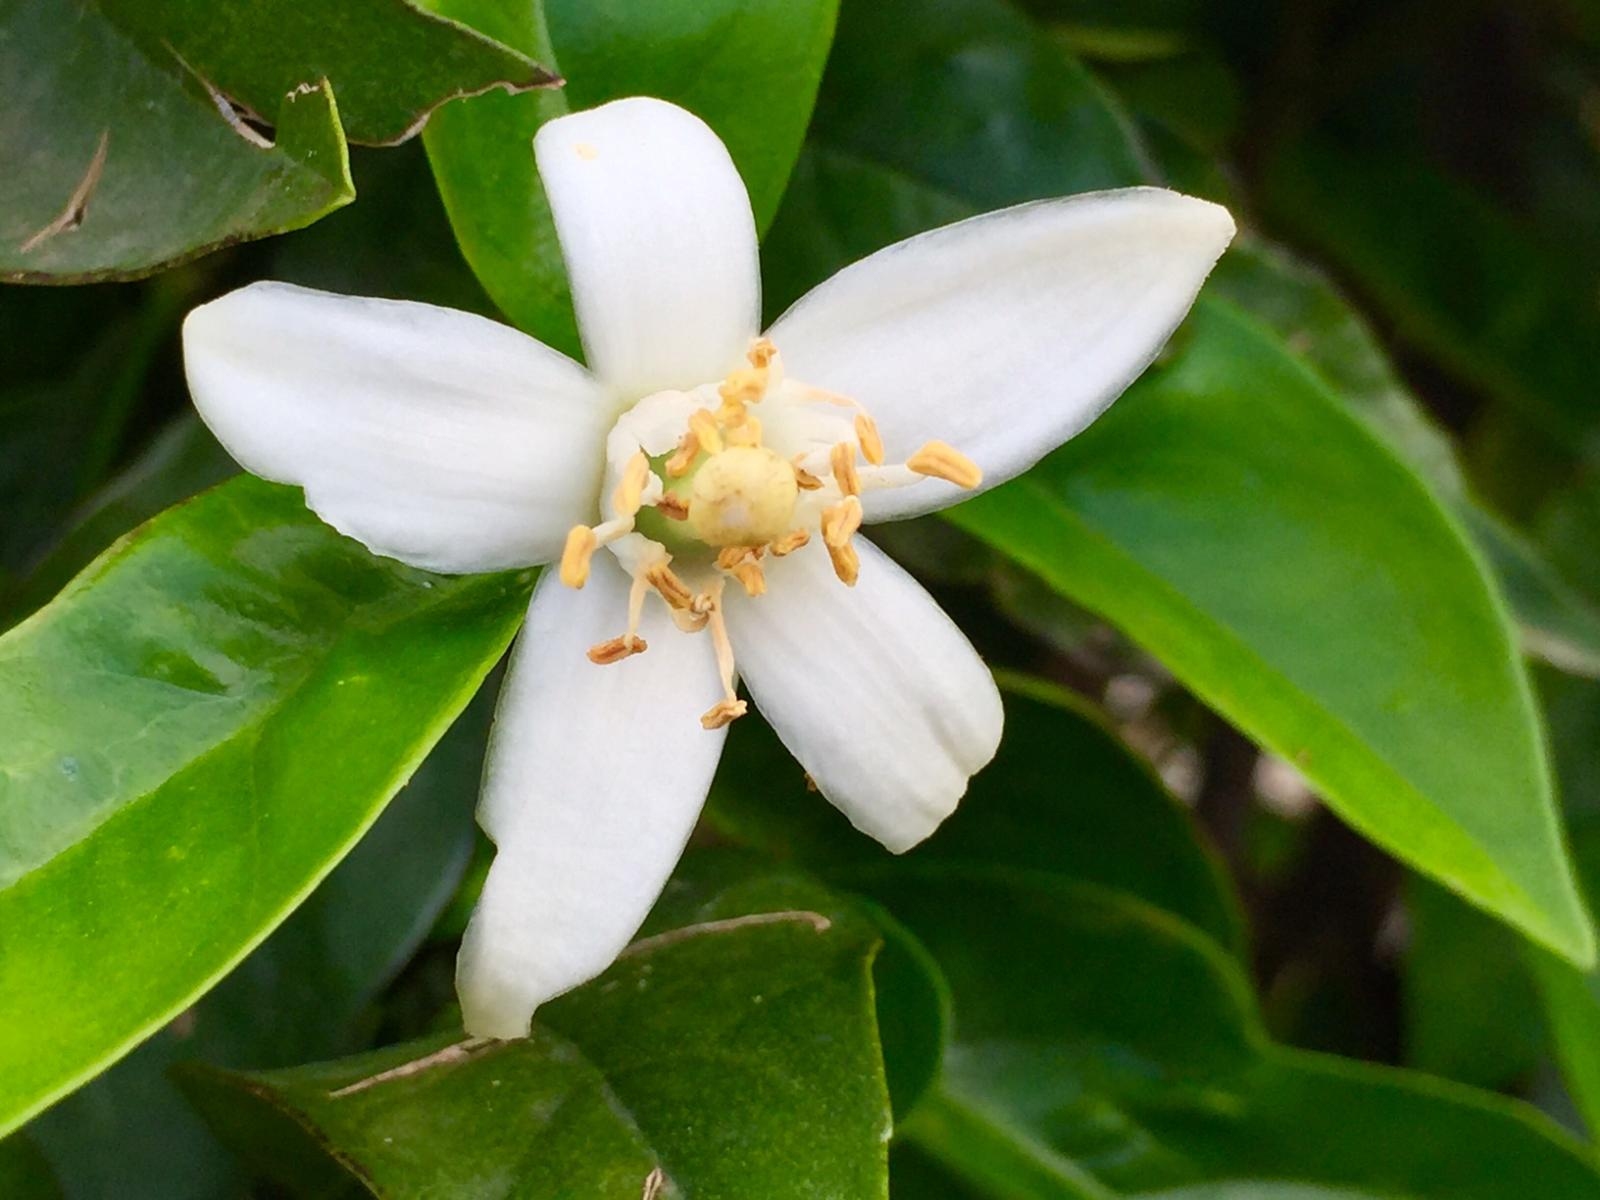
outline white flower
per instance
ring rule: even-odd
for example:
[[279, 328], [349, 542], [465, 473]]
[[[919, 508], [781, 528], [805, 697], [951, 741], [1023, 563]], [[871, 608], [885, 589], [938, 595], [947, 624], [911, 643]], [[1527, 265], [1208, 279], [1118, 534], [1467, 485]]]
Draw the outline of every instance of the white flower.
[[377, 553], [440, 572], [481, 572], [560, 561], [539, 580], [499, 705], [478, 817], [499, 850], [461, 952], [457, 977], [468, 1031], [501, 1038], [524, 1035], [536, 1006], [600, 973], [634, 934], [682, 851], [709, 787], [728, 722], [744, 711], [734, 672], [825, 797], [892, 851], [905, 851], [936, 829], [998, 746], [1003, 712], [989, 672], [957, 628], [907, 574], [854, 532], [861, 523], [926, 513], [1014, 476], [1091, 422], [1145, 368], [1182, 318], [1235, 228], [1223, 208], [1159, 189], [1129, 189], [1024, 205], [935, 230], [872, 255], [823, 282], [760, 336], [756, 232], [745, 191], [722, 143], [698, 118], [669, 104], [640, 97], [548, 122], [534, 141], [572, 286], [588, 370], [506, 325], [422, 304], [342, 297], [275, 283], [254, 284], [194, 311], [184, 325], [188, 375], [200, 413], [232, 454], [256, 475], [302, 486], [312, 510]]

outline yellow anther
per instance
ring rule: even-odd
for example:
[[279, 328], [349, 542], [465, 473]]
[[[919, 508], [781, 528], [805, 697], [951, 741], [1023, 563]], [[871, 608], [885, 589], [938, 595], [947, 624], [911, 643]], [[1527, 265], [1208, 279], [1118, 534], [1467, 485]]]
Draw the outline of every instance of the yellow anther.
[[768, 372], [764, 366], [737, 369], [728, 375], [718, 389], [718, 393], [722, 400], [729, 403], [755, 403], [760, 401], [765, 393], [768, 381]]
[[688, 472], [694, 460], [700, 452], [700, 441], [696, 433], [691, 430], [683, 435], [676, 450], [664, 465], [664, 472], [670, 478], [680, 478]]
[[747, 702], [741, 699], [725, 699], [720, 701], [699, 718], [703, 728], [709, 731], [723, 728], [748, 712]]
[[821, 489], [823, 485], [822, 480], [802, 467], [798, 465], [798, 459], [804, 456], [797, 456], [793, 466], [797, 485], [800, 490], [812, 491]]
[[559, 577], [562, 583], [575, 589], [581, 589], [587, 581], [592, 556], [597, 547], [598, 542], [592, 529], [586, 526], [578, 525], [569, 530], [560, 560]]
[[654, 508], [664, 516], [672, 520], [686, 520], [689, 511], [687, 502], [679, 496], [673, 493], [664, 493], [660, 499], [655, 503]]
[[801, 528], [794, 530], [780, 538], [771, 542], [767, 548], [774, 557], [783, 557], [803, 547], [809, 543], [810, 535], [806, 529]]
[[828, 544], [826, 548], [836, 575], [846, 586], [854, 586], [857, 581], [859, 573], [859, 557], [853, 545], [848, 542], [841, 545]]
[[874, 420], [866, 412], [858, 412], [854, 419], [854, 426], [860, 449], [862, 455], [869, 464], [881, 466], [884, 461], [884, 449], [881, 436]]
[[725, 441], [728, 446], [758, 447], [762, 445], [762, 427], [760, 421], [753, 416], [743, 415], [740, 421], [725, 429]]
[[701, 449], [710, 454], [720, 453], [723, 449], [723, 440], [714, 415], [707, 409], [702, 408], [694, 411], [688, 419], [690, 432], [695, 436]]
[[905, 465], [915, 473], [945, 480], [963, 488], [976, 488], [982, 481], [982, 470], [967, 457], [944, 442], [930, 441], [910, 456]]
[[830, 466], [834, 480], [841, 492], [847, 495], [857, 495], [860, 491], [860, 483], [855, 464], [856, 451], [854, 446], [847, 442], [834, 444], [830, 453]]
[[821, 531], [825, 543], [832, 549], [847, 545], [850, 539], [859, 529], [863, 519], [863, 508], [857, 496], [848, 496], [839, 503], [824, 510], [821, 520]]
[[642, 450], [635, 453], [623, 470], [622, 477], [613, 494], [613, 506], [618, 515], [630, 517], [636, 514], [641, 506], [643, 490], [650, 476], [649, 460]]
[[718, 568], [732, 575], [744, 588], [746, 594], [752, 597], [763, 595], [766, 591], [764, 573], [759, 560], [764, 551], [763, 547], [727, 547], [719, 552], [716, 562]]
[[588, 649], [587, 656], [590, 661], [598, 665], [609, 665], [623, 660], [635, 654], [643, 653], [649, 647], [643, 638], [631, 635], [623, 635], [595, 645]]
[[753, 341], [747, 355], [748, 360], [755, 368], [765, 368], [769, 366], [777, 354], [776, 348], [770, 340], [761, 336]]
[[673, 609], [688, 609], [694, 599], [694, 595], [680, 577], [673, 571], [665, 560], [661, 560], [646, 568], [643, 574], [645, 581], [660, 594], [663, 600]]

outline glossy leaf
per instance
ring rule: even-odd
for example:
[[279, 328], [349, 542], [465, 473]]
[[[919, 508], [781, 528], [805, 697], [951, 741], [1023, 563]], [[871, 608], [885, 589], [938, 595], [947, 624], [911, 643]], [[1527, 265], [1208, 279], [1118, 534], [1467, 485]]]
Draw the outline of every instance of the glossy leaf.
[[[1057, 688], [1024, 679], [1005, 679], [1006, 732], [995, 760], [973, 778], [958, 810], [915, 853], [917, 861], [999, 866], [1089, 881], [1133, 892], [1199, 926], [1230, 948], [1242, 949], [1243, 935], [1237, 905], [1210, 850], [1202, 845], [1189, 815], [1086, 703]], [[768, 728], [752, 720], [733, 727], [707, 810], [707, 819], [719, 832], [784, 859], [791, 859], [826, 877], [848, 876], [856, 869], [894, 860], [873, 841], [853, 829], [838, 811], [806, 789], [802, 773]]]
[[205, 89], [168, 53], [157, 54], [135, 43], [95, 5], [73, 0], [73, 19], [65, 20], [58, 0], [14, 0], [0, 28], [0, 71], [13, 95], [0, 118], [0, 280], [63, 283], [136, 277], [233, 242], [297, 228], [353, 199], [343, 134], [330, 87], [315, 74], [301, 81], [308, 86], [280, 96], [265, 114], [276, 126], [272, 141], [239, 133], [223, 119]]
[[[463, 253], [494, 300], [515, 324], [563, 350], [576, 351], [576, 330], [558, 247], [530, 148], [531, 137], [544, 120], [628, 95], [649, 95], [681, 105], [704, 119], [725, 141], [749, 190], [759, 226], [770, 222], [797, 156], [830, 43], [838, 0], [664, 0], [646, 5], [615, 0], [539, 0], [514, 8], [488, 0], [436, 0], [435, 7], [545, 61], [557, 62], [567, 81], [565, 92], [514, 97], [493, 96], [440, 113], [425, 135], [428, 152]], [[715, 45], [717, 61], [738, 65], [733, 69], [710, 69], [706, 47]]]
[[[1345, 412], [1337, 398], [1269, 332], [1222, 301], [1203, 302], [1170, 363], [1151, 372], [1097, 424], [1020, 480], [951, 510], [951, 519], [1033, 570], [1068, 597], [1112, 620], [1218, 711], [1301, 770], [1343, 817], [1371, 839], [1567, 956], [1590, 961], [1595, 941], [1564, 853], [1537, 716], [1500, 599], [1461, 533], [1418, 479]], [[1055, 105], [1054, 142], [1040, 149], [1033, 81], [1048, 97], [1072, 76], [1046, 72], [1014, 13], [981, 0], [963, 0], [957, 41], [945, 27], [953, 7], [895, 0], [843, 21], [833, 67], [845, 82], [824, 92], [815, 136], [826, 145], [837, 182], [874, 173], [913, 180], [912, 199], [864, 228], [879, 236], [900, 216], [921, 217], [929, 191], [975, 206], [1021, 201], [1052, 191], [1123, 133], [1117, 117], [1087, 86]], [[800, 247], [805, 267], [774, 266], [783, 279], [871, 248], [847, 240], [849, 229], [807, 227], [819, 206], [796, 203], [798, 228], [773, 237], [770, 246]], [[950, 56], [940, 93], [909, 89], [910, 63], [926, 69], [929, 54]], [[913, 32], [880, 70], [866, 56], [888, 23]], [[1011, 86], [979, 92], [965, 79], [975, 60]], [[963, 57], [961, 47], [981, 35], [990, 53]], [[958, 116], [976, 95], [992, 117]]]
[[98, 7], [121, 30], [145, 46], [154, 60], [162, 47], [234, 101], [262, 115], [273, 112], [281, 98], [308, 80], [328, 79], [333, 88], [343, 126], [351, 142], [388, 145], [412, 136], [442, 102], [495, 89], [516, 92], [560, 82], [534, 60], [465, 26], [426, 11], [409, 0], [348, 0], [327, 9], [310, 9], [295, 0], [255, 0], [243, 5], [218, 5], [207, 0], [98, 0]]
[[0, 640], [0, 723], [8, 732], [0, 795], [0, 1030], [0, 1127], [10, 1127], [113, 1060], [192, 1001], [266, 935], [347, 852], [461, 709], [510, 640], [526, 602], [527, 579], [517, 575], [446, 580], [374, 558], [309, 515], [296, 492], [243, 477], [172, 511], [113, 547], [56, 600]]
[[886, 1195], [887, 1100], [877, 1051], [869, 970], [875, 942], [871, 926], [799, 912], [728, 919], [666, 931], [637, 943], [600, 979], [542, 1008], [529, 1041], [463, 1044], [452, 1035], [334, 1063], [269, 1073], [185, 1072], [185, 1086], [222, 1135], [285, 1183], [303, 1182], [307, 1163], [319, 1158], [306, 1136], [326, 1147], [345, 1170], [384, 1196], [588, 1197], [636, 1200], [653, 1169], [664, 1172], [661, 1196], [870, 1197]]
[[1400, 379], [1369, 329], [1325, 278], [1276, 248], [1248, 242], [1226, 257], [1214, 276], [1214, 289], [1271, 326], [1323, 378], [1334, 394], [1421, 474], [1464, 524], [1495, 573], [1519, 623], [1525, 649], [1562, 669], [1592, 676], [1600, 675], [1600, 607], [1558, 571], [1536, 544], [1473, 495], [1449, 439]]
[[[1588, 1152], [1526, 1106], [1410, 1073], [1283, 1049], [1267, 1044], [1237, 966], [1191, 928], [1124, 895], [1065, 881], [906, 863], [861, 876], [861, 884], [921, 938], [944, 970], [952, 988], [955, 1032], [940, 1090], [907, 1123], [902, 1134], [976, 1184], [1015, 1199], [1095, 1196], [1095, 1184], [1120, 1194], [1249, 1181], [1265, 1195], [1287, 1186], [1312, 1186], [1418, 1200], [1517, 1200], [1531, 1195], [1567, 1199], [1600, 1195], [1600, 1177]], [[1093, 962], [1093, 972], [1066, 968]]]
[[1600, 306], [1595, 303], [1587, 269], [1465, 187], [1418, 160], [1362, 156], [1308, 141], [1267, 164], [1264, 200], [1286, 226], [1348, 270], [1409, 338], [1472, 385], [1504, 399], [1560, 443], [1583, 433], [1592, 425], [1591, 347], [1600, 343]]
[[227, 1067], [282, 1067], [361, 1049], [376, 1021], [372, 1000], [418, 948], [459, 882], [474, 841], [473, 808], [491, 705], [481, 693], [359, 843], [286, 922], [182, 1018], [166, 1027], [111, 1069], [51, 1108], [27, 1126], [75, 1200], [99, 1196], [128, 1200], [204, 1200], [243, 1192], [243, 1168], [216, 1140], [167, 1075], [174, 1064], [197, 1061]]

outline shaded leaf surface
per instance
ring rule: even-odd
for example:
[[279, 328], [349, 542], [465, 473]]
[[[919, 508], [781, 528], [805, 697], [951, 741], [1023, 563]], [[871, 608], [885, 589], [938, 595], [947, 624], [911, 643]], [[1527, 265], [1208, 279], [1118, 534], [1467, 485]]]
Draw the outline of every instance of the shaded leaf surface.
[[449, 1195], [639, 1199], [648, 1174], [659, 1165], [666, 1178], [663, 1197], [869, 1197], [886, 1195], [885, 1140], [888, 1112], [873, 1022], [869, 969], [875, 941], [868, 925], [826, 925], [820, 916], [794, 915], [683, 928], [638, 943], [600, 979], [541, 1009], [534, 1036], [525, 1042], [462, 1045], [449, 1036], [336, 1063], [255, 1075], [186, 1072], [185, 1085], [224, 1136], [284, 1175], [283, 1138], [309, 1131], [377, 1194], [398, 1197]]
[[54, 602], [0, 640], [0, 721], [9, 732], [0, 793], [0, 1029], [0, 1124], [11, 1125], [112, 1060], [191, 1001], [271, 930], [352, 845], [456, 715], [512, 637], [526, 599], [528, 581], [518, 574], [447, 580], [374, 558], [309, 515], [295, 492], [243, 477], [167, 514], [113, 548]]

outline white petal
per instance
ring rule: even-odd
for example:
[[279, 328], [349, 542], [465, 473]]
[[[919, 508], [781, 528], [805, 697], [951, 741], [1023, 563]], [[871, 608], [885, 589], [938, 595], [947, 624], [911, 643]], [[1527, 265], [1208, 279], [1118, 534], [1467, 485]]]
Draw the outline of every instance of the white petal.
[[722, 142], [699, 118], [662, 100], [633, 97], [552, 121], [541, 127], [534, 141], [539, 171], [548, 195], [569, 277], [588, 364], [625, 401], [667, 388], [687, 388], [719, 379], [740, 362], [759, 325], [760, 298], [755, 224], [745, 188]]
[[961, 632], [917, 582], [874, 546], [857, 538], [861, 574], [853, 589], [839, 583], [819, 542], [785, 559], [769, 561], [765, 596], [731, 596], [726, 613], [736, 661], [752, 698], [826, 798], [840, 808], [855, 826], [898, 854], [924, 839], [954, 810], [972, 775], [993, 758], [1001, 735], [1003, 709], [991, 674]]
[[724, 731], [706, 732], [697, 720], [721, 695], [708, 638], [676, 631], [659, 603], [647, 606], [641, 631], [650, 649], [619, 663], [597, 667], [585, 658], [586, 648], [624, 632], [629, 581], [608, 554], [600, 554], [583, 591], [565, 588], [551, 571], [540, 579], [504, 685], [488, 756], [478, 820], [499, 848], [458, 958], [457, 981], [467, 1031], [475, 1036], [523, 1037], [536, 1006], [603, 972], [636, 932], [680, 856], [702, 806], [722, 748]]
[[[1039, 202], [973, 218], [896, 244], [842, 270], [797, 302], [770, 330], [789, 377], [852, 396], [865, 405], [877, 421], [891, 461], [901, 460], [928, 440], [945, 440], [983, 468], [986, 488], [1013, 477], [1089, 424], [1144, 370], [1185, 316], [1205, 278], [1233, 235], [1233, 219], [1219, 206], [1160, 189], [1135, 188]], [[940, 481], [927, 481], [902, 489], [873, 492], [864, 498], [868, 521], [904, 517], [952, 504], [968, 494]]]
[[183, 325], [187, 377], [200, 415], [232, 455], [255, 475], [304, 487], [307, 503], [324, 521], [376, 552], [426, 569], [462, 573], [519, 567], [557, 557], [570, 526], [594, 520], [603, 461], [602, 440], [611, 420], [599, 387], [579, 365], [511, 328], [478, 316], [424, 304], [335, 295], [280, 283], [257, 283], [193, 310]]

